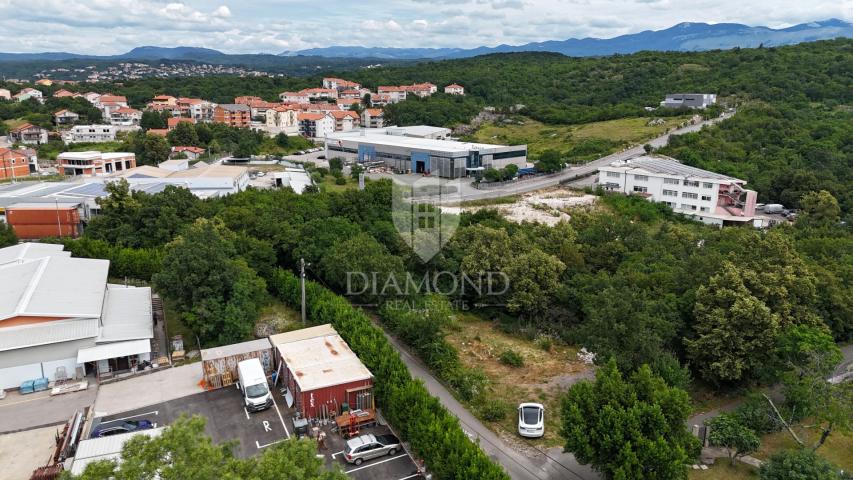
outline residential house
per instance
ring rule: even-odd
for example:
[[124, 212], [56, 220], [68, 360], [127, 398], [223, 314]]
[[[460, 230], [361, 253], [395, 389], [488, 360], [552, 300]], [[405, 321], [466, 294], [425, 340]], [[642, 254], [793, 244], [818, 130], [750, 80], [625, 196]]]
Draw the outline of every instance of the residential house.
[[340, 91], [338, 98], [341, 99], [361, 99], [363, 96], [360, 90], [356, 89], [346, 89]]
[[444, 89], [444, 93], [448, 94], [457, 95], [464, 95], [464, 87], [460, 85], [454, 83], [454, 84], [447, 85]]
[[331, 77], [327, 77], [322, 79], [322, 85], [324, 89], [334, 89], [339, 91], [349, 89], [353, 89], [357, 90], [361, 88], [361, 86], [359, 83], [346, 80], [338, 78]]
[[207, 122], [212, 121], [215, 104], [211, 102], [202, 99], [181, 97], [182, 98], [177, 99], [177, 106], [180, 111], [180, 116], [193, 119], [197, 122]]
[[0, 180], [13, 179], [28, 176], [30, 173], [29, 161], [25, 153], [18, 149], [0, 148]]
[[192, 146], [176, 146], [172, 147], [171, 151], [174, 157], [175, 156], [180, 154], [184, 154], [188, 160], [197, 160], [200, 156], [204, 154], [206, 150], [204, 148]]
[[430, 96], [437, 92], [437, 86], [433, 84], [429, 83], [421, 83], [402, 87], [408, 93], [410, 93], [422, 98]]
[[147, 105], [148, 107], [159, 106], [163, 106], [176, 107], [178, 99], [172, 96], [166, 95], [158, 95], [153, 98]]
[[326, 100], [335, 99], [338, 97], [338, 92], [336, 89], [318, 88], [311, 88], [307, 89], [302, 89], [299, 93], [308, 95], [309, 100], [313, 100], [326, 99]]
[[329, 113], [323, 113], [305, 112], [297, 114], [300, 128], [300, 134], [309, 138], [324, 138], [335, 131], [335, 120]]
[[98, 97], [95, 106], [101, 110], [103, 119], [110, 119], [112, 113], [120, 108], [124, 108], [128, 107], [126, 96], [122, 96], [107, 94], [105, 94]]
[[308, 112], [323, 113], [334, 111], [338, 111], [342, 110], [340, 106], [335, 103], [327, 103], [314, 103], [300, 106], [300, 110], [301, 109]]
[[392, 95], [391, 93], [376, 93], [370, 95], [370, 106], [375, 107], [383, 107], [389, 104], [396, 103], [398, 97], [396, 94]]
[[258, 119], [262, 121], [266, 121], [266, 112], [270, 109], [275, 108], [281, 105], [280, 103], [267, 102], [263, 100], [254, 100], [247, 105], [250, 107], [250, 114], [253, 119]]
[[40, 145], [48, 143], [48, 130], [28, 123], [22, 125], [9, 131], [9, 140], [13, 143], [17, 143], [27, 145]]
[[359, 125], [359, 116], [356, 112], [352, 111], [337, 110], [329, 112], [329, 113], [335, 121], [335, 126], [334, 130], [337, 132], [343, 132], [351, 130]]
[[186, 122], [186, 123], [195, 124], [195, 120], [192, 118], [175, 117], [167, 118], [167, 130], [171, 131], [175, 129], [179, 123]]
[[136, 167], [135, 153], [115, 152], [104, 153], [97, 151], [85, 151], [83, 152], [64, 152], [59, 154], [57, 158], [59, 173], [63, 175], [82, 176], [94, 176], [105, 175], [130, 169]]
[[703, 109], [716, 103], [716, 94], [686, 93], [677, 93], [675, 94], [667, 94], [664, 101], [660, 102], [660, 106], [666, 108], [680, 108], [685, 107], [695, 109]]
[[278, 96], [282, 102], [286, 104], [305, 104], [310, 103], [310, 99], [308, 93], [294, 92], [283, 92]]
[[[406, 99], [408, 90], [404, 87], [396, 86], [379, 86], [377, 89], [377, 93], [380, 95], [384, 94], [387, 95], [388, 101], [387, 103], [395, 103]], [[371, 100], [373, 103], [373, 96], [371, 96]]]
[[640, 195], [651, 201], [663, 203], [672, 208], [675, 212], [689, 216], [704, 223], [721, 226], [754, 223], [757, 192], [744, 188], [745, 181], [725, 175], [685, 165], [672, 158], [653, 156], [642, 156], [637, 158], [600, 167], [598, 182], [605, 190]]
[[137, 126], [141, 123], [142, 111], [128, 107], [121, 107], [111, 113], [110, 120], [111, 125], [120, 126]]
[[215, 108], [213, 121], [219, 123], [223, 123], [231, 126], [240, 128], [249, 126], [251, 121], [251, 110], [248, 105], [240, 104], [220, 104]]
[[97, 105], [98, 100], [101, 95], [99, 93], [93, 92], [88, 92], [84, 94], [83, 93], [83, 97], [93, 105]]
[[382, 109], [378, 108], [368, 108], [363, 110], [361, 116], [361, 126], [365, 128], [382, 128], [384, 125], [384, 113]]
[[40, 79], [35, 82], [36, 85], [49, 87], [53, 85], [53, 81], [49, 79]]
[[256, 96], [239, 96], [234, 98], [234, 103], [236, 104], [251, 105], [249, 104], [255, 101], [263, 101], [260, 97]]
[[360, 104], [361, 100], [357, 98], [339, 98], [337, 101], [337, 105], [342, 109], [347, 110], [351, 110]]
[[78, 93], [72, 92], [65, 89], [61, 89], [55, 92], [51, 95], [55, 98], [73, 98], [78, 97], [81, 95]]
[[29, 88], [25, 88], [12, 97], [17, 101], [20, 102], [28, 100], [33, 98], [42, 103], [44, 102], [43, 93], [37, 89]]
[[74, 112], [70, 111], [66, 109], [63, 109], [58, 111], [53, 114], [54, 124], [58, 126], [65, 125], [69, 125], [73, 124], [79, 120], [79, 115]]
[[300, 131], [299, 126], [299, 121], [298, 117], [299, 113], [299, 109], [289, 106], [278, 106], [268, 109], [265, 113], [266, 128], [267, 132], [273, 135], [280, 133], [284, 133], [287, 135], [298, 135]]
[[98, 143], [112, 141], [116, 140], [117, 127], [113, 125], [76, 125], [63, 134], [63, 140], [67, 143]]
[[4, 88], [0, 88], [0, 100], [4, 100], [8, 101], [12, 99], [12, 98], [10, 90]]

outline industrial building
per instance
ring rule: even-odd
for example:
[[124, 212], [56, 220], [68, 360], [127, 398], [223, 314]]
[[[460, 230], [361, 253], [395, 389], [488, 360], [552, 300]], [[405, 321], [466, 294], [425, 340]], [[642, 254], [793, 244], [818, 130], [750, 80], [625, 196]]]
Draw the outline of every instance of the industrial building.
[[354, 130], [349, 132], [338, 132], [328, 135], [325, 142], [326, 158], [342, 158], [347, 161], [362, 163], [373, 163], [380, 162], [393, 171], [399, 173], [418, 173], [450, 178], [457, 178], [475, 174], [489, 168], [499, 169], [513, 164], [521, 168], [527, 165], [527, 145], [508, 146], [455, 141], [446, 139], [429, 138], [427, 131], [439, 127], [410, 127]]
[[608, 166], [600, 167], [598, 182], [605, 190], [644, 196], [651, 201], [664, 203], [678, 213], [684, 214], [704, 223], [721, 226], [726, 225], [754, 223], [757, 192], [743, 188], [747, 181], [682, 164], [673, 158], [653, 156], [643, 156], [622, 162], [616, 162]]
[[303, 418], [317, 418], [330, 419], [340, 414], [344, 407], [351, 409], [365, 409], [374, 408], [372, 393], [373, 376], [331, 325], [327, 324], [270, 336], [270, 341], [274, 347], [279, 381], [287, 388], [286, 399], [289, 407], [294, 406]]
[[150, 288], [107, 284], [109, 260], [72, 258], [62, 245], [30, 243], [0, 249], [0, 371], [0, 389], [16, 388], [24, 382], [36, 379], [58, 380], [80, 378], [92, 374], [102, 376], [135, 368], [140, 362], [150, 360], [154, 335], [152, 297]]
[[689, 108], [696, 108], [703, 109], [716, 103], [716, 94], [686, 93], [676, 93], [672, 94], [667, 94], [664, 100], [660, 103], [661, 107], [668, 108], [680, 108], [684, 107]]

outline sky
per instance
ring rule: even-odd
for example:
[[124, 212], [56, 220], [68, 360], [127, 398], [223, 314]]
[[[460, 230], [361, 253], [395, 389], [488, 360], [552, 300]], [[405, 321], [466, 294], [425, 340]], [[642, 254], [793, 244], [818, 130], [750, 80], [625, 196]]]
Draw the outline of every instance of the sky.
[[347, 45], [391, 47], [475, 47], [588, 37], [607, 38], [651, 29], [658, 30], [683, 22], [730, 22], [778, 28], [811, 21], [833, 18], [853, 21], [853, 0], [521, 0], [341, 0], [311, 1], [271, 0], [185, 0], [181, 1], [137, 0], [0, 0], [0, 52], [32, 52], [55, 51], [103, 55], [119, 54], [141, 45], [207, 47], [230, 53], [278, 53], [316, 47]]

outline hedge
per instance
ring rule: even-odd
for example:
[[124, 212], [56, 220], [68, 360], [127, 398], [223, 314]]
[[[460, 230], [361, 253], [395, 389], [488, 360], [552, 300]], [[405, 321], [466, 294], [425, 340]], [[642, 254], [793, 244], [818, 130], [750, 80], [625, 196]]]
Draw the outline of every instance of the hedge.
[[[508, 475], [485, 454], [463, 431], [458, 421], [436, 398], [432, 397], [421, 382], [412, 378], [405, 364], [379, 328], [375, 327], [366, 314], [350, 305], [346, 300], [314, 282], [307, 281], [306, 285], [307, 315], [312, 324], [332, 324], [374, 376], [376, 381], [374, 391], [385, 416], [403, 438], [409, 441], [413, 451], [424, 460], [436, 479], [494, 479], [509, 480]], [[277, 269], [269, 283], [270, 291], [289, 305], [299, 305], [300, 299], [299, 279], [292, 272]]]

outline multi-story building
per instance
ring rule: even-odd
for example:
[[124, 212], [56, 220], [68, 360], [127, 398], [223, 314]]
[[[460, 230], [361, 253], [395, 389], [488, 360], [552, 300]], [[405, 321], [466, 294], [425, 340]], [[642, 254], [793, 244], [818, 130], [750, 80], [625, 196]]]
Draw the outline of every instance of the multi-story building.
[[378, 108], [368, 108], [363, 110], [361, 116], [361, 126], [365, 128], [382, 128], [384, 125], [384, 113], [382, 109]]
[[348, 132], [336, 132], [328, 136], [325, 142], [326, 158], [340, 157], [346, 160], [362, 163], [382, 162], [388, 168], [401, 173], [422, 173], [451, 178], [457, 178], [479, 173], [488, 168], [501, 169], [511, 164], [524, 168], [527, 163], [527, 145], [510, 146], [453, 141], [425, 137], [421, 135], [434, 135], [445, 130], [432, 127], [420, 127], [423, 133], [412, 127], [401, 128], [384, 128], [377, 131], [356, 130]]
[[126, 96], [122, 96], [107, 94], [99, 96], [95, 104], [95, 106], [101, 110], [103, 118], [107, 119], [111, 117], [112, 112], [119, 109], [128, 107]]
[[258, 101], [263, 101], [260, 97], [256, 96], [239, 96], [234, 98], [234, 103], [237, 104], [249, 105], [253, 102]]
[[106, 175], [130, 169], [136, 167], [135, 153], [117, 152], [104, 153], [97, 151], [86, 151], [84, 152], [64, 152], [58, 155], [57, 160], [59, 171], [61, 175], [82, 176], [93, 176]]
[[98, 143], [112, 141], [116, 140], [117, 127], [113, 125], [76, 125], [63, 134], [63, 140], [67, 143]]
[[[377, 89], [377, 97], [383, 95], [383, 94], [387, 95], [388, 101], [387, 103], [395, 103], [406, 99], [408, 90], [404, 87], [398, 86], [379, 86]], [[373, 96], [371, 96], [371, 100], [373, 103]]]
[[309, 100], [328, 99], [336, 99], [338, 96], [338, 92], [336, 89], [318, 88], [310, 88], [308, 89], [302, 89], [299, 93], [307, 95]]
[[305, 112], [298, 114], [298, 118], [300, 130], [300, 134], [309, 138], [324, 138], [333, 133], [335, 129], [335, 121], [329, 113], [323, 113]]
[[444, 89], [444, 93], [448, 94], [459, 95], [464, 95], [464, 87], [460, 85], [454, 83], [454, 84], [447, 85]]
[[337, 100], [337, 104], [340, 109], [347, 110], [351, 110], [355, 107], [361, 104], [361, 100], [357, 98], [340, 98]]
[[667, 94], [664, 101], [660, 103], [661, 107], [670, 108], [682, 108], [682, 107], [703, 109], [716, 103], [716, 94], [686, 93], [678, 93], [674, 94]]
[[8, 101], [12, 99], [12, 98], [10, 90], [4, 88], [0, 88], [0, 100], [4, 100]]
[[30, 88], [25, 88], [12, 97], [19, 102], [25, 101], [33, 98], [43, 104], [44, 100], [42, 92], [36, 89]]
[[310, 103], [310, 99], [308, 93], [294, 92], [283, 92], [278, 96], [282, 102], [286, 104], [305, 104]]
[[128, 107], [122, 107], [112, 112], [110, 119], [110, 124], [116, 126], [137, 126], [141, 123], [142, 111]]
[[359, 83], [346, 80], [338, 78], [331, 77], [323, 78], [322, 83], [324, 89], [333, 89], [337, 90], [354, 89], [358, 90], [362, 87]]
[[207, 122], [212, 121], [215, 105], [211, 102], [201, 99], [180, 97], [176, 102], [180, 116], [193, 119], [197, 122]]
[[53, 114], [54, 124], [58, 126], [65, 125], [71, 125], [79, 120], [79, 115], [74, 112], [70, 111], [66, 109], [63, 109], [58, 111]]
[[280, 133], [284, 133], [287, 135], [298, 135], [300, 130], [299, 127], [299, 110], [290, 106], [278, 106], [268, 109], [265, 113], [266, 128], [267, 132], [273, 135]]
[[187, 123], [194, 124], [196, 123], [194, 119], [190, 118], [176, 117], [171, 118], [167, 119], [167, 130], [171, 131], [175, 129], [179, 123], [185, 122]]
[[339, 91], [338, 99], [361, 99], [363, 96], [359, 89], [346, 89]]
[[72, 92], [65, 89], [61, 89], [55, 92], [51, 95], [55, 98], [73, 98], [78, 97], [81, 95], [78, 93]]
[[359, 121], [360, 119], [358, 113], [353, 111], [341, 110], [337, 110], [329, 112], [329, 113], [335, 121], [335, 126], [334, 130], [337, 132], [343, 132], [351, 130], [359, 126]]
[[18, 143], [26, 145], [40, 145], [48, 142], [48, 130], [28, 123], [22, 125], [9, 131], [9, 140], [13, 143]]
[[251, 110], [248, 105], [240, 104], [218, 104], [214, 110], [214, 114], [213, 121], [219, 123], [223, 123], [233, 127], [237, 127], [240, 128], [249, 126], [251, 122]]
[[82, 95], [87, 101], [96, 106], [98, 100], [101, 95], [99, 93], [93, 92], [88, 92]]
[[422, 98], [430, 96], [437, 92], [437, 86], [433, 84], [429, 83], [421, 83], [401, 87], [408, 93], [410, 93]]
[[704, 223], [722, 226], [727, 225], [750, 223], [754, 220], [757, 195], [755, 191], [744, 189], [745, 181], [725, 175], [685, 165], [674, 159], [663, 157], [643, 156], [623, 162], [618, 162], [599, 168], [598, 182], [605, 190], [640, 195], [652, 201], [664, 203], [678, 213], [684, 214]]
[[177, 98], [167, 95], [158, 95], [153, 98], [151, 102], [148, 103], [148, 106], [168, 106], [173, 107], [177, 106]]
[[30, 174], [30, 170], [28, 157], [20, 150], [4, 148], [0, 148], [0, 180], [19, 178], [24, 177]]

